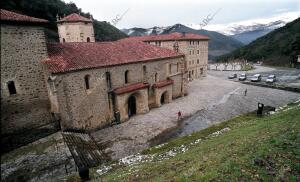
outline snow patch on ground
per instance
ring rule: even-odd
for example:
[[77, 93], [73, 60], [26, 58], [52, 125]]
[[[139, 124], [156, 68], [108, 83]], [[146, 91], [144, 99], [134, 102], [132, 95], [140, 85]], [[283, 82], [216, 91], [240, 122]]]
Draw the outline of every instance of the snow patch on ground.
[[[127, 156], [118, 160], [118, 162], [113, 164], [109, 166], [103, 166], [97, 170], [97, 172], [100, 176], [108, 172], [114, 168], [116, 166], [130, 166], [129, 171], [130, 172], [125, 174], [130, 174], [134, 173], [138, 171], [138, 165], [143, 163], [146, 162], [155, 162], [165, 160], [174, 157], [179, 154], [184, 153], [189, 150], [190, 147], [201, 142], [204, 139], [198, 138], [200, 139], [197, 139], [193, 142], [187, 145], [182, 145], [178, 147], [175, 147], [168, 151], [163, 153], [155, 154], [143, 155], [139, 153], [138, 153], [134, 155]], [[222, 135], [222, 134], [231, 130], [231, 129], [227, 127], [208, 135], [205, 139], [216, 137]], [[160, 148], [165, 145], [167, 144], [165, 143], [159, 145], [153, 148]], [[124, 174], [119, 175], [123, 177]]]

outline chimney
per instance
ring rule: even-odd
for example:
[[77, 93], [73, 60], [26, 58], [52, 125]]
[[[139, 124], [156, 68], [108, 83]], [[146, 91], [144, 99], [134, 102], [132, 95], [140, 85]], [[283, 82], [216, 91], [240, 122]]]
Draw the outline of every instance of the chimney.
[[182, 37], [185, 37], [186, 33], [187, 32], [182, 32]]

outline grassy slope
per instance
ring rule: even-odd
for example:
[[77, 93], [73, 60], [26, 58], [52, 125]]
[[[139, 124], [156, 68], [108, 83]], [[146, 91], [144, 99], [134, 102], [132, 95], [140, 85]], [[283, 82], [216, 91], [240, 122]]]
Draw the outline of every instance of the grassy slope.
[[296, 61], [296, 55], [299, 54], [300, 48], [300, 35], [299, 31], [300, 27], [300, 18], [299, 18], [289, 23], [285, 26], [277, 29], [273, 31], [262, 37], [261, 37], [247, 45], [240, 48], [226, 55], [220, 57], [216, 60], [222, 61], [234, 58], [234, 59], [239, 58], [244, 58], [250, 61], [256, 61], [264, 59], [264, 63], [271, 65], [284, 66], [288, 65], [292, 61]]
[[[134, 167], [139, 171], [134, 172], [130, 172], [132, 167], [121, 167], [101, 177], [102, 181], [212, 181], [231, 181], [242, 180], [247, 181], [252, 180], [256, 180], [270, 181], [283, 179], [287, 181], [296, 181], [296, 176], [300, 177], [300, 108], [299, 105], [292, 109], [269, 116], [261, 118], [256, 118], [255, 115], [247, 115], [241, 116], [186, 137], [179, 138], [172, 141], [160, 148], [152, 148], [144, 151], [144, 154], [163, 153], [177, 146], [186, 145], [202, 137], [202, 142], [188, 147], [188, 151], [179, 154], [172, 158], [158, 162], [145, 162]], [[220, 136], [205, 139], [208, 135], [225, 127], [232, 129]]]

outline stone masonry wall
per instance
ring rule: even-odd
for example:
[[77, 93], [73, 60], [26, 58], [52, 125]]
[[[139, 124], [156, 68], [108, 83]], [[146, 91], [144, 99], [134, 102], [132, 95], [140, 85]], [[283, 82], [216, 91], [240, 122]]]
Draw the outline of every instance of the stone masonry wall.
[[[94, 129], [106, 126], [110, 124], [113, 118], [113, 111], [112, 104], [109, 100], [108, 89], [106, 77], [106, 72], [110, 72], [112, 90], [121, 87], [132, 84], [146, 81], [151, 85], [155, 83], [155, 74], [157, 74], [157, 81], [166, 80], [168, 76], [175, 78], [174, 87], [175, 91], [172, 92], [178, 95], [181, 91], [177, 88], [181, 88], [182, 80], [182, 73], [178, 72], [176, 67], [172, 70], [176, 71], [169, 76], [168, 67], [169, 63], [183, 62], [183, 58], [172, 58], [174, 59], [169, 59], [139, 63], [128, 64], [96, 69], [91, 69], [54, 75], [51, 76], [56, 76], [55, 84], [61, 119], [62, 128], [69, 128]], [[87, 90], [85, 87], [85, 83], [84, 76], [89, 75], [90, 88]], [[129, 83], [125, 84], [125, 71], [129, 70], [128, 79]], [[152, 99], [150, 97], [155, 96], [149, 90], [149, 103]], [[144, 74], [144, 66], [146, 66], [146, 71]]]
[[[206, 76], [207, 72], [208, 56], [208, 41], [201, 41], [187, 40], [185, 41], [177, 41], [179, 48], [179, 52], [184, 53], [186, 58], [187, 66], [188, 73], [190, 77], [190, 80], [200, 78], [204, 76]], [[161, 47], [165, 47], [173, 50], [175, 41], [160, 41], [160, 45]], [[159, 45], [158, 43], [154, 41], [155, 42], [150, 42], [150, 44], [155, 45]]]
[[90, 38], [90, 42], [95, 42], [93, 26], [93, 23], [76, 22], [74, 23], [69, 22], [66, 22], [62, 23], [58, 23], [58, 30], [60, 43], [61, 41], [62, 43], [64, 38], [65, 40], [65, 42], [87, 42], [87, 38], [89, 37]]
[[[48, 96], [42, 67], [40, 62], [47, 57], [46, 45], [44, 31], [42, 27], [21, 25], [11, 25], [1, 24], [1, 134], [7, 134], [24, 129], [30, 129], [39, 127], [53, 122], [52, 119], [49, 108], [50, 108]], [[7, 84], [9, 81], [13, 81], [16, 89], [16, 94], [10, 95]]]

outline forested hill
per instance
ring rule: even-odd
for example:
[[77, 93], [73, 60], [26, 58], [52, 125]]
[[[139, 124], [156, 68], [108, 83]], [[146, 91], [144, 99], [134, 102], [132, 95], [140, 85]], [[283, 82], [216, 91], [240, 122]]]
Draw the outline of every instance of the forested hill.
[[[77, 7], [75, 3], [66, 3], [61, 0], [1, 0], [1, 9], [5, 9], [11, 11], [39, 18], [42, 18], [50, 21], [49, 28], [46, 33], [50, 40], [58, 40], [56, 21], [56, 15], [62, 16], [71, 14], [72, 13], [79, 13], [83, 16], [88, 17], [91, 15], [88, 13], [84, 13], [81, 9]], [[106, 22], [101, 22], [94, 19], [94, 25], [95, 37], [96, 41], [108, 41], [117, 40], [121, 38], [127, 37], [127, 35], [115, 27]]]
[[230, 53], [220, 57], [216, 60], [221, 61], [225, 61], [229, 59], [244, 58], [250, 61], [258, 61], [263, 60], [264, 64], [278, 66], [286, 66], [293, 62], [297, 60], [296, 56], [300, 54], [300, 17], [292, 22], [288, 23], [283, 27], [279, 28], [256, 40], [251, 43], [236, 50]]

